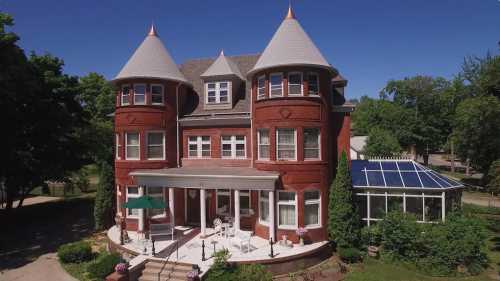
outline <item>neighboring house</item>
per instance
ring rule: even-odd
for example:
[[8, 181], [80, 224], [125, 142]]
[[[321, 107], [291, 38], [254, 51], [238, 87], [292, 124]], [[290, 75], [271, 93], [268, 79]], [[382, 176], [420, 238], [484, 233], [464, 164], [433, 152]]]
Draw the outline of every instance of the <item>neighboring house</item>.
[[350, 139], [350, 155], [351, 159], [361, 160], [365, 159], [365, 156], [363, 152], [366, 145], [367, 140], [368, 136], [352, 136]]

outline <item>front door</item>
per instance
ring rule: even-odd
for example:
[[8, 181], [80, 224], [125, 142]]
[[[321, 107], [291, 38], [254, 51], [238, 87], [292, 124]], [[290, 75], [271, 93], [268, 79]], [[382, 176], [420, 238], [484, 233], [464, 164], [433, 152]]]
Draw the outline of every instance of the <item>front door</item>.
[[186, 192], [187, 199], [186, 200], [187, 202], [186, 206], [187, 220], [188, 224], [193, 225], [200, 225], [200, 190], [194, 189], [187, 189]]

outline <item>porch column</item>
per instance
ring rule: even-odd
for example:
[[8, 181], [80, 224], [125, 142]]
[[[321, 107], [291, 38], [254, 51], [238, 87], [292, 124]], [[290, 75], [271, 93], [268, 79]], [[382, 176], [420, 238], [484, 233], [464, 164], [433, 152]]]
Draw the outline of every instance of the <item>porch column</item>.
[[235, 218], [234, 226], [236, 230], [240, 230], [240, 191], [236, 189], [235, 191], [234, 189], [234, 194]]
[[445, 222], [446, 212], [446, 196], [445, 192], [442, 192], [442, 197], [441, 195], [442, 203], [442, 221]]
[[[140, 232], [144, 232], [144, 228], [145, 210], [143, 209], [139, 209], [138, 229], [139, 231]], [[139, 196], [143, 196], [145, 193], [144, 186], [139, 186], [138, 188]]]
[[275, 234], [275, 211], [274, 196], [275, 192], [274, 191], [270, 191], [269, 194], [269, 237], [274, 241], [276, 241]]
[[200, 215], [201, 235], [203, 237], [205, 237], [206, 233], [206, 190], [204, 189], [200, 189], [200, 210], [201, 214]]
[[174, 194], [174, 188], [169, 188], [169, 195], [168, 193], [169, 201], [170, 222], [174, 227], [175, 225], [175, 217]]

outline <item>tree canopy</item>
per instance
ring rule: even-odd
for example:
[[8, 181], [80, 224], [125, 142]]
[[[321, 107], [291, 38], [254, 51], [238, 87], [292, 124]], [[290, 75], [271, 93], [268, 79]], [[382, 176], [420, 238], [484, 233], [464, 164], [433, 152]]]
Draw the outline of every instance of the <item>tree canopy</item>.
[[378, 127], [374, 127], [369, 131], [367, 142], [363, 152], [366, 155], [370, 157], [392, 157], [400, 155], [402, 149], [396, 137], [392, 135], [390, 131], [382, 129]]

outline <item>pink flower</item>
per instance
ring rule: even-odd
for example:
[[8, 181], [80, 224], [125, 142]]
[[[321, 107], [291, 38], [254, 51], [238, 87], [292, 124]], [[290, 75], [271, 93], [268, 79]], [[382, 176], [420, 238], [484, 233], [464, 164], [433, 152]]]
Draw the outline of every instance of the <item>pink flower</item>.
[[300, 237], [302, 237], [308, 232], [307, 229], [303, 228], [304, 227], [300, 227], [296, 230], [296, 234]]
[[118, 263], [115, 267], [115, 271], [118, 273], [122, 273], [120, 274], [126, 273], [127, 269], [128, 269], [128, 265], [125, 263]]

